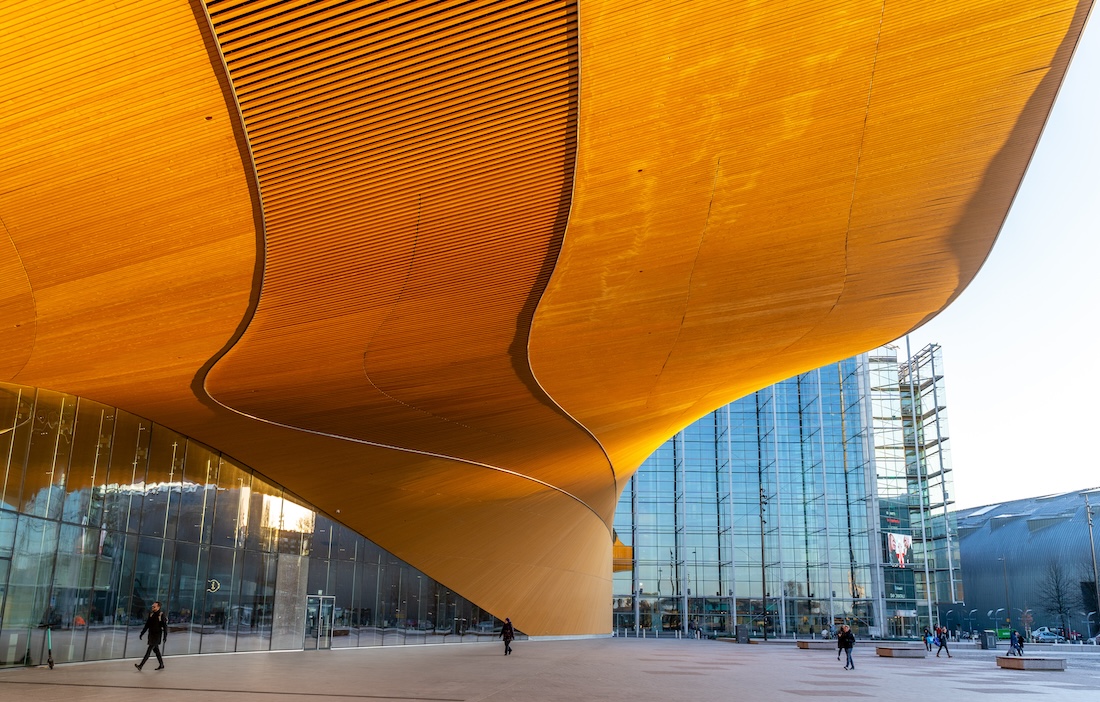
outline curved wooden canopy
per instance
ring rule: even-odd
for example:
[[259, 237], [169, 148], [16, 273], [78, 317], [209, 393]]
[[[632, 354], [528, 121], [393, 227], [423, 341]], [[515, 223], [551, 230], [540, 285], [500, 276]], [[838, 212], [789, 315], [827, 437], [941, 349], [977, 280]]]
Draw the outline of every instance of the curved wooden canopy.
[[1043, 125], [1092, 2], [973, 1], [895, 6], [880, 1], [631, 3], [609, 0], [380, 2], [260, 0], [94, 0], [45, 4], [24, 0], [0, 8], [0, 222], [0, 367], [4, 379], [90, 397], [156, 420], [236, 457], [482, 606], [536, 635], [609, 631], [612, 511], [624, 481], [659, 443], [692, 420], [759, 387], [899, 337], [947, 305], [971, 280], [993, 244]]

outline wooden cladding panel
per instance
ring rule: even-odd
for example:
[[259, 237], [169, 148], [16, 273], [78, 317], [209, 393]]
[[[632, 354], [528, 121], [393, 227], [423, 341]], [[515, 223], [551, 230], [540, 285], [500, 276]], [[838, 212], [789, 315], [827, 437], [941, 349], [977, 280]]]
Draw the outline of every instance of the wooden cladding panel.
[[[670, 434], [707, 412], [761, 386], [896, 339], [941, 309], [969, 283], [992, 245], [1038, 137], [1090, 3], [1065, 2], [1043, 5], [981, 1], [931, 7], [783, 2], [747, 7], [722, 2], [680, 4], [659, 27], [642, 14], [581, 11], [582, 80], [578, 174], [571, 218], [559, 265], [537, 312], [531, 344], [532, 366], [547, 391], [602, 441], [620, 475], [627, 475]], [[628, 71], [647, 81], [613, 81]]]
[[[0, 116], [0, 212], [11, 246], [0, 269], [22, 268], [26, 296], [4, 325], [34, 330], [32, 345], [4, 378], [24, 383], [60, 389], [124, 407], [172, 406], [197, 402], [188, 385], [200, 367], [230, 341], [248, 307], [257, 252], [256, 216], [230, 111], [194, 13], [185, 3], [153, 0], [149, 2], [5, 3], [1, 16], [0, 75], [4, 76], [5, 101]], [[2, 335], [6, 360], [12, 341], [27, 343], [25, 332]]]
[[295, 427], [504, 467], [576, 494], [609, 521], [616, 494], [613, 476], [598, 444], [540, 391], [525, 362], [525, 329], [564, 230], [575, 145], [576, 76], [575, 7], [558, 2], [398, 3], [349, 7], [264, 5], [244, 17], [236, 6], [224, 21], [217, 4], [209, 7], [247, 125], [264, 200], [267, 249], [262, 297], [246, 333], [206, 378], [206, 387], [216, 399], [244, 413]]

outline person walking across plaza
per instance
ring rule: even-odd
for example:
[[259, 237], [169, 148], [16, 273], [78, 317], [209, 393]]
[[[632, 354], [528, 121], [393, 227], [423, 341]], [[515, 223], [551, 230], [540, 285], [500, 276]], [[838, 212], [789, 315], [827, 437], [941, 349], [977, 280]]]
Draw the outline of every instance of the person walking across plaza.
[[140, 663], [135, 663], [135, 666], [140, 672], [152, 653], [155, 654], [158, 664], [157, 671], [165, 668], [160, 648], [161, 643], [165, 642], [167, 637], [167, 622], [159, 601], [152, 603], [150, 615], [139, 635], [139, 640], [148, 632], [147, 649]]
[[1023, 652], [1024, 636], [1021, 632], [1013, 631], [1011, 637], [1009, 655], [1011, 655], [1014, 649], [1016, 656], [1023, 657]]
[[938, 646], [936, 657], [939, 657], [942, 651], [946, 651], [949, 658], [953, 657], [947, 645], [948, 630], [944, 627], [936, 627], [936, 637], [934, 640]]
[[932, 648], [933, 635], [931, 631], [927, 626], [924, 629], [923, 635], [926, 648], [926, 651], [931, 652]]
[[852, 657], [852, 651], [854, 647], [855, 640], [855, 636], [850, 627], [846, 624], [841, 626], [841, 630], [837, 637], [838, 645], [838, 650], [842, 650], [846, 655], [846, 663], [843, 669], [850, 670], [854, 669], [854, 663]]
[[505, 655], [510, 655], [512, 651], [511, 644], [515, 637], [514, 628], [509, 618], [506, 617], [504, 625], [502, 627], [499, 637], [503, 639], [505, 646]]

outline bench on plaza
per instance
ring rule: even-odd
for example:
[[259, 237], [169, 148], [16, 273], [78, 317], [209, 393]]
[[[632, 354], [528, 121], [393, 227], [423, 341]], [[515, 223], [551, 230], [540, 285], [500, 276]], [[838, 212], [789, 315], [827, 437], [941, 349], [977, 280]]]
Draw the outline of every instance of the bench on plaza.
[[795, 643], [799, 649], [808, 650], [837, 650], [837, 645], [835, 641], [825, 640], [797, 640]]
[[1026, 655], [1024, 656], [997, 656], [997, 664], [1000, 668], [1020, 670], [1066, 670], [1066, 658], [1042, 656], [1034, 656]]
[[923, 646], [917, 646], [906, 644], [881, 644], [876, 646], [876, 655], [882, 657], [915, 658], [923, 658], [927, 656], [928, 650]]

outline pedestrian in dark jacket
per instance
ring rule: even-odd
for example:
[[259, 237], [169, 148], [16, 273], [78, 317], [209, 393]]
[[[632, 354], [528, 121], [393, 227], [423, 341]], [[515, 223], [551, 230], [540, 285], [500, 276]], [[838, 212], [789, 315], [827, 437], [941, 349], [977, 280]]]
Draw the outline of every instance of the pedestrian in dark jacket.
[[936, 627], [936, 640], [938, 643], [939, 648], [937, 650], [936, 657], [939, 657], [941, 651], [947, 651], [948, 658], [952, 656], [947, 645], [948, 630], [944, 627]]
[[160, 645], [167, 639], [167, 622], [159, 601], [155, 601], [152, 605], [150, 614], [144, 626], [139, 635], [139, 640], [148, 632], [147, 649], [140, 663], [135, 663], [135, 667], [140, 671], [149, 658], [151, 654], [155, 654], [158, 664], [157, 671], [165, 667], [160, 649]]
[[1010, 638], [1008, 651], [1006, 655], [1010, 656], [1015, 655], [1017, 649], [1018, 643], [1018, 635], [1016, 631], [1012, 631]]
[[848, 625], [843, 625], [837, 638], [838, 644], [838, 650], [842, 650], [846, 655], [846, 662], [844, 669], [849, 670], [854, 669], [854, 663], [852, 657], [852, 651], [854, 647], [855, 637], [853, 633]]
[[505, 646], [505, 655], [509, 655], [512, 651], [511, 644], [515, 637], [514, 628], [509, 618], [506, 618], [501, 630], [499, 637], [503, 639]]

